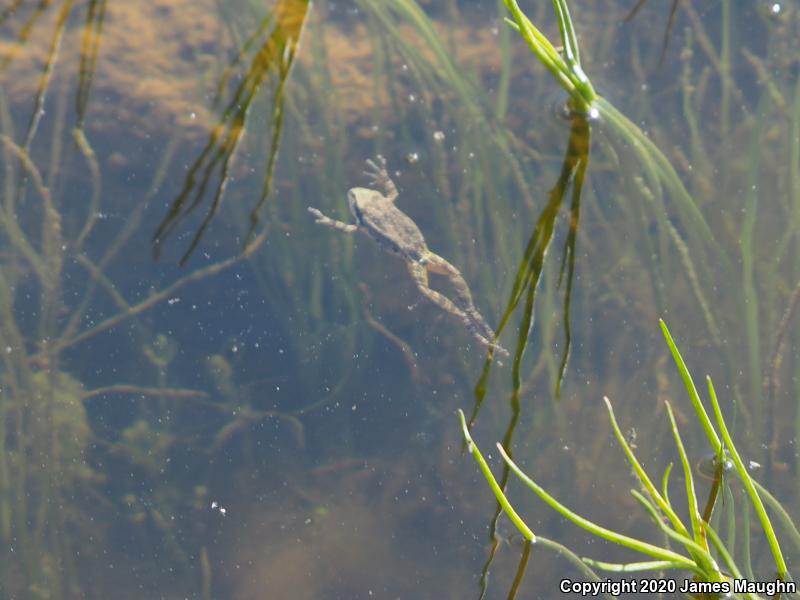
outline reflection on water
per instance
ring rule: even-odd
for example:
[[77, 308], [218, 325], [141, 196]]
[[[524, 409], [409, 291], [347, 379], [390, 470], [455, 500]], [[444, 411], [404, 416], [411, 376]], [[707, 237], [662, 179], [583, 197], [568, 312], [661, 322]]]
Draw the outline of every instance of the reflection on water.
[[[691, 419], [656, 321], [665, 316], [696, 376], [712, 373], [741, 445], [793, 517], [796, 511], [797, 320], [800, 107], [795, 44], [800, 12], [788, 5], [778, 12], [751, 3], [659, 3], [601, 2], [573, 7], [585, 71], [668, 158], [709, 227], [708, 236], [605, 123], [558, 118], [550, 111], [555, 84], [504, 22], [497, 3], [353, 2], [188, 2], [184, 0], [15, 2], [0, 7], [0, 357], [0, 596], [12, 598], [202, 598], [507, 597], [522, 549], [495, 541], [494, 503], [471, 459], [463, 457], [455, 409], [473, 412], [476, 440], [506, 440], [520, 465], [556, 496], [594, 520], [634, 534], [651, 531], [625, 491], [632, 483], [614, 448], [600, 398], [611, 396], [620, 422], [635, 430], [639, 456], [657, 466], [673, 460], [662, 400], [670, 398], [693, 460], [699, 462], [709, 449], [691, 443]], [[346, 190], [363, 183], [363, 160], [385, 154], [407, 211], [435, 253], [446, 256], [469, 284], [476, 308], [500, 333], [512, 356], [505, 365], [485, 362], [486, 353], [458, 323], [420, 298], [402, 260], [378, 252], [369, 241], [320, 231], [306, 213], [307, 205], [346, 221]], [[570, 527], [511, 483], [509, 492], [534, 530], [587, 556], [624, 560]], [[534, 546], [519, 597], [551, 598], [559, 578], [578, 575], [565, 558]], [[537, 3], [528, 15], [556, 40], [550, 3]], [[591, 165], [575, 141], [578, 128], [591, 130]], [[766, 554], [755, 540], [755, 569]]]

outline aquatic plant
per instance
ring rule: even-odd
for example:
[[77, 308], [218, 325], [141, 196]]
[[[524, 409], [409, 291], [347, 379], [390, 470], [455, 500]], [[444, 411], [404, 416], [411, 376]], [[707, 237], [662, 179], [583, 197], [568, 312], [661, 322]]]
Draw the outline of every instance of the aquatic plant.
[[[85, 576], [112, 521], [99, 525], [104, 511], [112, 512], [123, 499], [112, 495], [113, 474], [97, 466], [105, 460], [119, 461], [151, 478], [163, 477], [163, 460], [178, 437], [171, 421], [175, 400], [197, 401], [208, 396], [204, 391], [171, 387], [169, 367], [177, 352], [173, 342], [164, 335], [152, 335], [138, 317], [188, 286], [226, 270], [251, 254], [263, 241], [263, 235], [254, 236], [244, 253], [216, 260], [151, 288], [147, 295], [132, 291], [117, 268], [121, 253], [141, 232], [145, 208], [170, 174], [176, 143], [166, 145], [147, 188], [125, 218], [109, 223], [103, 221], [120, 208], [105, 191], [91, 135], [86, 128], [107, 3], [90, 1], [85, 21], [72, 31], [69, 26], [75, 2], [62, 2], [57, 8], [54, 30], [47, 33], [46, 51], [31, 94], [10, 100], [6, 86], [10, 71], [35, 29], [43, 24], [50, 2], [31, 8], [15, 34], [19, 44], [9, 45], [0, 60], [0, 157], [3, 179], [0, 201], [0, 239], [3, 244], [0, 273], [0, 390], [0, 541], [4, 548], [0, 565], [0, 593], [3, 597], [66, 598], [85, 597], [104, 583]], [[109, 367], [120, 379], [93, 388], [86, 364], [99, 359], [91, 344], [106, 333], [120, 332], [119, 325], [131, 325], [119, 350], [123, 366]], [[188, 564], [188, 553], [175, 541], [174, 524], [159, 511], [187, 504], [179, 487], [153, 492], [160, 500], [147, 510], [147, 517], [179, 564]], [[109, 432], [86, 407], [98, 407], [99, 399], [116, 396], [134, 398], [137, 415], [119, 432]], [[77, 33], [77, 77], [56, 83], [64, 36]], [[154, 372], [135, 373], [126, 365], [141, 357], [150, 362]], [[22, 110], [31, 112], [21, 130], [12, 116]], [[70, 114], [69, 89], [75, 90], [74, 114]], [[90, 366], [92, 373], [102, 371], [103, 364]]]
[[[662, 234], [671, 236], [676, 244], [680, 243], [676, 232], [665, 216], [664, 203], [664, 191], [668, 192], [674, 200], [679, 211], [681, 226], [685, 230], [695, 257], [684, 256], [686, 270], [698, 271], [697, 263], [701, 265], [701, 280], [707, 269], [706, 260], [712, 257], [718, 266], [726, 272], [730, 270], [729, 259], [716, 242], [705, 218], [668, 159], [658, 147], [637, 126], [606, 99], [597, 93], [581, 65], [577, 38], [566, 0], [552, 0], [561, 35], [562, 51], [557, 50], [521, 10], [516, 0], [503, 0], [513, 19], [511, 24], [520, 34], [539, 61], [546, 67], [569, 96], [569, 107], [604, 123], [635, 151], [643, 169], [644, 176], [641, 182], [643, 196], [658, 220]], [[709, 310], [707, 301], [698, 284], [692, 287], [713, 332], [718, 329]]]
[[163, 243], [187, 217], [203, 204], [207, 190], [211, 184], [213, 194], [206, 212], [189, 245], [180, 259], [180, 264], [184, 265], [196, 248], [220, 208], [230, 177], [231, 162], [241, 141], [254, 100], [269, 77], [274, 77], [270, 144], [260, 197], [250, 209], [243, 251], [247, 251], [250, 244], [258, 241], [257, 233], [263, 207], [270, 195], [283, 127], [285, 91], [306, 22], [309, 5], [308, 0], [281, 0], [267, 14], [244, 42], [236, 55], [219, 79], [215, 104], [221, 103], [231, 79], [248, 56], [250, 61], [242, 80], [230, 96], [219, 121], [209, 135], [207, 143], [190, 168], [181, 191], [173, 201], [168, 212], [153, 234], [153, 252], [158, 257]]
[[[596, 137], [607, 142], [594, 151], [595, 162], [606, 157], [616, 169], [622, 188], [618, 197], [632, 224], [642, 226], [633, 245], [656, 261], [642, 260], [650, 278], [658, 315], [674, 308], [667, 293], [677, 275], [684, 281], [683, 296], [692, 295], [706, 337], [722, 360], [733, 390], [735, 424], [740, 416], [757, 439], [766, 440], [757, 457], [771, 474], [770, 464], [780, 463], [779, 450], [797, 433], [800, 422], [795, 419], [792, 431], [779, 420], [781, 387], [776, 373], [786, 366], [781, 359], [796, 311], [798, 278], [793, 259], [798, 246], [796, 222], [800, 213], [800, 189], [797, 166], [800, 152], [796, 134], [800, 123], [800, 89], [794, 80], [783, 80], [775, 74], [796, 68], [797, 60], [786, 53], [787, 36], [798, 14], [782, 11], [780, 5], [747, 8], [726, 0], [720, 3], [718, 32], [711, 32], [692, 3], [679, 3], [689, 21], [680, 55], [680, 110], [670, 117], [649, 103], [646, 93], [630, 101], [644, 109], [634, 120], [646, 124], [646, 133], [598, 92], [584, 70], [566, 0], [553, 1], [564, 52], [548, 40], [513, 0], [502, 1], [512, 18], [509, 22], [568, 93], [570, 110], [594, 112], [597, 120], [591, 123]], [[765, 48], [743, 48], [740, 63], [731, 49], [736, 32], [734, 15], [746, 9], [762, 22], [768, 42]], [[665, 154], [663, 122], [684, 122], [688, 148], [670, 148], [672, 160]], [[634, 47], [626, 67], [640, 86], [649, 84], [640, 64], [648, 58]], [[748, 69], [763, 85], [750, 89], [739, 65]], [[724, 297], [710, 297], [724, 280], [725, 291]], [[791, 123], [783, 135], [776, 128], [775, 122]], [[677, 8], [670, 6], [668, 29], [673, 25]], [[733, 335], [741, 335], [742, 343], [722, 343]], [[624, 157], [635, 158], [635, 166], [620, 166]], [[673, 162], [683, 170], [686, 183], [678, 176]], [[737, 146], [747, 149], [739, 156], [730, 151]], [[609, 220], [608, 229], [611, 234], [617, 225]], [[738, 378], [740, 363], [748, 366]], [[716, 77], [718, 90], [708, 83]], [[733, 205], [723, 199], [737, 198]]]
[[[710, 376], [706, 380], [716, 428], [704, 406], [687, 367], [665, 323], [661, 321], [662, 332], [680, 373], [697, 419], [713, 452], [712, 476], [713, 480], [705, 508], [701, 511], [691, 460], [682, 440], [671, 404], [666, 403], [670, 426], [682, 467], [689, 520], [688, 524], [681, 518], [669, 492], [672, 462], [664, 470], [660, 490], [645, 470], [619, 425], [609, 399], [604, 399], [613, 431], [640, 486], [630, 492], [665, 537], [665, 545], [658, 545], [608, 529], [572, 511], [524, 473], [500, 443], [497, 448], [506, 466], [547, 504], [565, 518], [597, 537], [641, 555], [643, 560], [620, 563], [584, 558], [584, 562], [593, 569], [619, 573], [663, 572], [667, 570], [690, 572], [697, 589], [709, 589], [699, 583], [716, 584], [715, 591], [734, 590], [732, 580], [753, 579], [748, 522], [747, 501], [755, 512], [771, 553], [777, 580], [788, 583], [787, 590], [792, 591], [793, 583], [778, 537], [780, 531], [800, 548], [800, 537], [791, 521], [782, 530], [775, 528], [765, 506], [766, 500], [785, 523], [785, 510], [752, 477], [732, 439]], [[529, 544], [540, 540], [509, 501], [471, 435], [463, 413], [459, 411], [463, 435], [468, 447], [501, 507]], [[737, 474], [746, 494], [745, 506], [741, 508], [745, 529], [744, 542], [734, 543], [736, 530], [735, 515], [731, 515], [733, 494], [730, 489], [730, 475]], [[724, 542], [712, 517], [723, 491], [728, 499], [728, 542]], [[739, 589], [734, 597], [758, 598], [752, 589]], [[683, 554], [672, 548], [672, 543], [683, 546]]]

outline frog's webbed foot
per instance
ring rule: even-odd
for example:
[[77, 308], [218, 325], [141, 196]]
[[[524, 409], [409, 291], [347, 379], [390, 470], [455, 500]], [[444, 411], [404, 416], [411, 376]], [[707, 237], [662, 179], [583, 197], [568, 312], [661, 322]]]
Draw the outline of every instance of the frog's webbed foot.
[[387, 200], [394, 202], [399, 195], [399, 193], [393, 181], [390, 177], [386, 168], [386, 160], [380, 153], [376, 158], [377, 163], [370, 159], [365, 160], [369, 170], [363, 171], [371, 180], [371, 184], [381, 187]]
[[315, 223], [321, 224], [328, 227], [347, 233], [352, 233], [357, 231], [358, 227], [352, 224], [348, 224], [337, 220], [332, 219], [323, 214], [320, 210], [312, 207], [308, 207], [307, 211], [315, 217]]

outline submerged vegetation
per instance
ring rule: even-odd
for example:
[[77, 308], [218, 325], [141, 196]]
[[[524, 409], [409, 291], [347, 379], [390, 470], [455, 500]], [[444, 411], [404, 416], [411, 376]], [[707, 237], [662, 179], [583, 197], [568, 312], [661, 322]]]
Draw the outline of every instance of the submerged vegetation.
[[[665, 537], [663, 545], [657, 545], [606, 528], [572, 511], [524, 473], [501, 444], [496, 446], [507, 467], [528, 487], [557, 512], [594, 536], [637, 553], [644, 558], [622, 563], [585, 558], [584, 562], [593, 569], [620, 574], [636, 574], [653, 571], [663, 577], [676, 570], [689, 573], [693, 579], [688, 585], [694, 597], [728, 597], [757, 599], [762, 586], [751, 589], [751, 585], [770, 580], [769, 576], [755, 575], [749, 511], [754, 510], [771, 552], [775, 578], [769, 597], [799, 597], [778, 538], [778, 532], [800, 550], [800, 536], [791, 521], [776, 530], [765, 506], [765, 500], [769, 500], [774, 515], [783, 516], [786, 510], [753, 479], [733, 441], [710, 377], [706, 379], [716, 427], [706, 411], [686, 365], [663, 320], [662, 331], [684, 382], [696, 416], [713, 451], [711, 474], [713, 481], [702, 510], [692, 462], [682, 440], [672, 407], [666, 403], [668, 417], [683, 473], [689, 523], [683, 521], [669, 494], [672, 462], [664, 469], [660, 489], [647, 473], [617, 421], [609, 398], [604, 399], [615, 436], [638, 482], [638, 488], [630, 492]], [[474, 457], [502, 508], [529, 544], [537, 542], [537, 537], [508, 500], [470, 434], [463, 412], [459, 411], [463, 433], [469, 452]], [[675, 579], [663, 589], [638, 589], [643, 593], [676, 592]], [[730, 479], [734, 472], [743, 486], [743, 493], [734, 494]], [[589, 579], [599, 582], [603, 579], [593, 572]], [[610, 588], [602, 588], [607, 595], [619, 595]], [[682, 545], [684, 553], [677, 552], [672, 545]], [[709, 590], [715, 593], [696, 594], [696, 590]], [[627, 591], [637, 591], [636, 583]]]
[[[431, 595], [468, 597], [476, 570], [485, 596], [493, 576], [509, 574], [501, 502], [489, 524], [489, 549], [474, 543], [485, 534], [485, 500], [453, 457], [462, 441], [448, 419], [455, 406], [465, 409], [469, 437], [497, 436], [509, 458], [494, 490], [518, 507], [512, 483], [519, 464], [573, 511], [607, 523], [638, 501], [644, 518], [623, 524], [635, 531], [654, 520], [663, 539], [636, 546], [656, 570], [676, 565], [704, 581], [790, 570], [796, 547], [796, 439], [800, 432], [797, 310], [800, 300], [800, 92], [796, 43], [800, 12], [788, 5], [778, 14], [758, 3], [584, 2], [572, 22], [566, 2], [277, 1], [273, 3], [158, 0], [128, 3], [17, 0], [0, 11], [0, 420], [0, 596], [107, 597], [109, 587], [201, 598], [248, 596], [279, 582], [282, 589], [349, 596], [366, 588], [386, 596], [411, 596], [418, 577], [374, 582], [360, 568], [366, 554], [372, 575], [388, 562], [431, 575]], [[463, 330], [418, 300], [400, 261], [376, 260], [367, 243], [317, 232], [304, 207], [344, 218], [346, 189], [358, 184], [365, 157], [386, 155], [408, 211], [432, 248], [456, 265], [510, 357], [487, 356]], [[611, 421], [630, 425], [618, 441], [644, 464], [679, 443], [689, 518], [642, 470], [634, 501], [598, 506], [593, 482], [626, 483], [629, 469], [597, 462], [609, 436], [585, 401], [597, 391], [616, 399]], [[667, 317], [694, 367], [728, 383], [718, 417], [687, 418], [676, 393], [669, 349], [653, 337], [651, 323]], [[786, 507], [753, 482], [773, 522], [767, 525], [738, 465], [711, 461], [712, 494], [702, 503], [692, 434], [703, 430], [716, 457], [737, 451], [763, 468], [756, 476]], [[560, 529], [560, 520], [526, 516], [515, 523], [593, 580], [598, 571], [577, 558], [582, 539]], [[537, 554], [527, 582], [563, 572], [563, 565]], [[784, 544], [756, 539], [751, 522]], [[522, 545], [522, 565], [536, 547]]]
[[[16, 43], [4, 47], [0, 70], [0, 153], [3, 177], [0, 230], [3, 247], [0, 272], [0, 505], [0, 594], [4, 597], [49, 598], [103, 597], [109, 595], [108, 581], [86, 577], [104, 554], [124, 563], [126, 548], [118, 547], [109, 552], [109, 542], [132, 524], [183, 574], [201, 573], [206, 599], [211, 594], [207, 549], [198, 557], [187, 543], [202, 531], [202, 525], [175, 522], [174, 513], [203, 511], [208, 501], [207, 474], [199, 469], [187, 480], [175, 480], [168, 466], [172, 458], [188, 452], [187, 445], [212, 440], [204, 454], [213, 460], [245, 426], [283, 414], [253, 407], [241, 389], [233, 399], [220, 388], [212, 398], [209, 390], [174, 385], [178, 342], [166, 333], [155, 333], [145, 312], [176, 303], [189, 286], [209, 279], [248, 259], [264, 241], [264, 233], [253, 228], [242, 251], [207, 260], [202, 266], [139, 286], [123, 275], [144, 266], [129, 254], [145, 250], [140, 238], [154, 217], [148, 212], [149, 204], [174, 175], [176, 142], [164, 145], [156, 167], [136, 203], [113, 201], [120, 184], [104, 181], [103, 171], [113, 167], [113, 162], [99, 156], [96, 147], [107, 142], [102, 129], [92, 129], [91, 103], [107, 3], [89, 3], [85, 21], [73, 29], [70, 17], [81, 10], [71, 2], [60, 3], [52, 31], [45, 4], [31, 10], [22, 2], [3, 13], [0, 24], [15, 26]], [[285, 83], [301, 23], [282, 12], [275, 25], [268, 17], [257, 33], [269, 29], [266, 42], [243, 87], [253, 96], [275, 63], [281, 66], [278, 82]], [[15, 70], [31, 59], [24, 44], [48, 40], [38, 79], [27, 104], [14, 101], [20, 94], [9, 82], [25, 82]], [[104, 346], [125, 359], [120, 365], [103, 361]], [[63, 75], [73, 58], [79, 66], [76, 80]], [[214, 205], [196, 234], [198, 240], [214, 215]], [[208, 366], [210, 378], [219, 377], [219, 359]], [[109, 408], [120, 403], [133, 413], [125, 416]], [[204, 424], [192, 424], [192, 415], [207, 415]], [[240, 113], [233, 129], [240, 133], [245, 120]], [[215, 133], [230, 125], [227, 111]], [[226, 161], [237, 148], [228, 138]], [[295, 429], [298, 423], [288, 414], [284, 421]], [[155, 230], [159, 242], [165, 236], [164, 228]], [[206, 171], [201, 188], [205, 188], [211, 173]], [[286, 20], [297, 30], [287, 32]], [[160, 325], [172, 329], [169, 318]], [[29, 119], [18, 117], [26, 109]]]
[[[529, 526], [522, 520], [505, 495], [510, 470], [561, 515], [587, 530], [594, 536], [645, 555], [648, 561], [620, 563], [583, 559], [589, 566], [619, 573], [680, 569], [691, 573], [693, 578], [688, 590], [678, 589], [692, 597], [757, 597], [757, 592], [777, 599], [784, 595], [796, 596], [796, 588], [762, 498], [769, 498], [773, 511], [784, 519], [784, 532], [800, 550], [800, 536], [784, 508], [751, 477], [734, 443], [721, 411], [711, 379], [707, 378], [710, 399], [721, 435], [717, 433], [702, 404], [689, 372], [662, 320], [663, 333], [681, 373], [698, 420], [714, 452], [713, 483], [701, 514], [690, 462], [669, 400], [665, 404], [684, 473], [690, 528], [684, 524], [668, 498], [670, 464], [664, 473], [661, 492], [655, 487], [633, 451], [634, 442], [629, 442], [620, 430], [609, 400], [605, 398], [614, 432], [640, 484], [641, 491], [631, 492], [666, 536], [662, 547], [603, 528], [570, 510], [523, 473], [511, 457], [511, 427], [497, 447], [505, 463], [499, 484], [469, 434], [476, 415], [467, 423], [463, 411], [459, 411], [464, 438], [498, 501], [492, 525], [493, 538], [500, 513], [504, 511], [527, 541], [510, 596], [515, 597], [529, 557], [530, 544], [538, 540]], [[637, 180], [638, 193], [653, 209], [658, 227], [676, 246], [709, 335], [717, 348], [723, 346], [720, 329], [699, 282], [710, 280], [710, 264], [721, 274], [731, 273], [732, 266], [698, 207], [665, 155], [639, 128], [597, 93], [582, 68], [576, 34], [565, 0], [553, 0], [562, 44], [558, 51], [521, 10], [516, 0], [503, 0], [514, 20], [509, 23], [520, 33], [536, 57], [568, 94], [567, 106], [574, 124], [576, 118], [594, 118], [634, 150], [646, 176]], [[734, 467], [757, 515], [774, 563], [775, 585], [755, 585], [770, 577], [754, 578], [748, 505], [738, 514], [733, 507], [733, 495], [724, 476]], [[727, 544], [717, 533], [719, 517], [712, 527], [711, 518], [719, 498], [730, 498], [727, 508]], [[783, 337], [797, 306], [796, 290], [782, 319], [775, 348], [783, 346]], [[675, 202], [685, 240], [666, 215], [663, 193]], [[742, 239], [745, 264], [749, 263], [750, 239]], [[683, 545], [687, 555], [676, 554], [671, 547], [673, 541]], [[774, 373], [781, 363], [776, 349], [771, 361]], [[737, 541], [737, 526], [745, 528], [744, 542]], [[673, 24], [676, 2], [669, 14], [668, 33]], [[609, 594], [618, 595], [621, 590], [601, 587], [597, 588]], [[580, 195], [583, 173], [576, 181], [576, 195]], [[675, 592], [675, 589], [651, 589], [643, 592]], [[599, 576], [591, 572], [588, 578], [599, 583]], [[704, 268], [699, 271], [695, 264], [697, 258]], [[751, 361], [756, 377], [761, 372]], [[635, 585], [621, 591], [638, 591]], [[744, 570], [736, 563], [745, 561]], [[577, 228], [577, 215], [571, 222]], [[756, 125], [756, 140], [761, 126]], [[769, 405], [774, 410], [774, 396]], [[748, 577], [750, 584], [740, 584]], [[768, 477], [772, 466], [770, 455]]]

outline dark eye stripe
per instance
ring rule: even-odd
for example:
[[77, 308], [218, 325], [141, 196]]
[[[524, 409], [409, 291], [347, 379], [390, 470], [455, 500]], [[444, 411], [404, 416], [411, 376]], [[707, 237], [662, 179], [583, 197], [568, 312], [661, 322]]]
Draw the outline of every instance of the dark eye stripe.
[[363, 215], [361, 211], [358, 206], [357, 202], [353, 202], [354, 215], [359, 225], [364, 225], [364, 222]]

